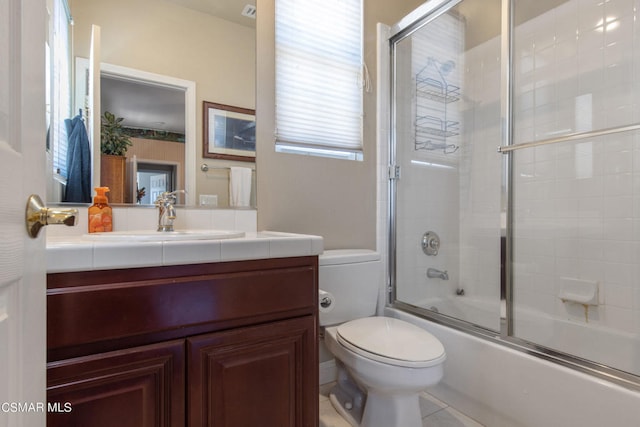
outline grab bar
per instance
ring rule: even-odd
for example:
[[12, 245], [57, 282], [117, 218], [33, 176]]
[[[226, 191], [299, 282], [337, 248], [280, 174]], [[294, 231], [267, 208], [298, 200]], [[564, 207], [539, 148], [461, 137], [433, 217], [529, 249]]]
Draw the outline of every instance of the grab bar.
[[503, 146], [499, 146], [497, 150], [500, 153], [506, 153], [517, 150], [527, 148], [569, 141], [580, 140], [580, 139], [603, 136], [618, 133], [640, 130], [640, 123], [635, 123], [637, 124], [609, 128], [598, 130], [574, 133], [559, 137], [510, 145]]

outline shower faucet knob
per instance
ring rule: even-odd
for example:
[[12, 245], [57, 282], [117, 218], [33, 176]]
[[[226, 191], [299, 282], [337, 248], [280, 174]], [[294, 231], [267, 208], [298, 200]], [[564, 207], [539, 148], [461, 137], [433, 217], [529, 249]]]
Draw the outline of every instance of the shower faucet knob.
[[440, 241], [439, 237], [435, 232], [430, 231], [425, 233], [422, 237], [422, 241], [421, 245], [424, 253], [429, 256], [434, 256], [438, 254], [439, 249], [440, 245]]

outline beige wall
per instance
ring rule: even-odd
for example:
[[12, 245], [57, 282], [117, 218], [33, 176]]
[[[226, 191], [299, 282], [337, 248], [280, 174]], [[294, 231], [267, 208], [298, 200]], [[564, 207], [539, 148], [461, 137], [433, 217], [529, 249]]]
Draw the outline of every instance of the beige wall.
[[210, 179], [199, 170], [199, 164], [248, 166], [246, 162], [228, 162], [202, 158], [202, 100], [252, 109], [255, 107], [255, 30], [161, 0], [69, 0], [74, 22], [74, 56], [89, 57], [91, 23], [101, 26], [101, 61], [107, 63], [132, 68], [196, 82], [197, 114], [197, 136], [196, 140], [197, 160], [197, 194], [219, 194], [220, 207], [228, 204], [228, 180]]
[[258, 229], [268, 229], [322, 235], [325, 239], [325, 249], [357, 247], [376, 249], [376, 113], [376, 23], [381, 22], [392, 25], [422, 2], [407, 0], [364, 0], [365, 19], [364, 24], [364, 54], [373, 86], [372, 90], [364, 95], [364, 161], [360, 162], [274, 153], [274, 27], [274, 0], [258, 0], [257, 53], [257, 126], [258, 148], [257, 166], [258, 170]]

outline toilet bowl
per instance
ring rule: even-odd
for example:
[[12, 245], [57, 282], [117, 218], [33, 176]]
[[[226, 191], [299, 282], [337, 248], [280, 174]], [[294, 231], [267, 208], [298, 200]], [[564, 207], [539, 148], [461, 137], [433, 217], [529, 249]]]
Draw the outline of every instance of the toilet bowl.
[[[379, 279], [379, 257], [375, 258], [371, 251], [351, 251], [344, 252], [326, 251], [320, 258], [320, 289], [331, 293], [336, 307], [340, 306], [339, 315], [334, 317], [330, 312], [320, 313], [320, 324], [325, 326], [324, 340], [329, 351], [335, 356], [338, 375], [336, 385], [330, 393], [331, 402], [338, 412], [354, 427], [422, 427], [422, 422], [419, 403], [419, 392], [441, 380], [443, 373], [443, 363], [446, 358], [444, 347], [434, 336], [419, 327], [398, 319], [375, 316], [375, 302], [371, 308], [363, 307], [361, 300], [370, 300], [370, 292], [377, 294]], [[349, 296], [357, 296], [359, 302], [354, 300], [353, 305], [359, 316], [348, 316], [350, 300]], [[337, 323], [330, 323], [337, 318], [341, 320]]]
[[[332, 353], [340, 362], [339, 369], [344, 369], [349, 373], [339, 380], [331, 400], [338, 412], [354, 426], [371, 427], [421, 427], [422, 423], [419, 402], [419, 393], [426, 388], [439, 382], [443, 374], [443, 363], [446, 357], [442, 344], [431, 334], [411, 324], [394, 318], [378, 317], [371, 317], [351, 321], [336, 327], [326, 328], [325, 333], [325, 342]], [[363, 400], [363, 407], [359, 409], [357, 403], [358, 399]], [[349, 381], [358, 386], [355, 391]], [[360, 392], [366, 396], [358, 396]]]

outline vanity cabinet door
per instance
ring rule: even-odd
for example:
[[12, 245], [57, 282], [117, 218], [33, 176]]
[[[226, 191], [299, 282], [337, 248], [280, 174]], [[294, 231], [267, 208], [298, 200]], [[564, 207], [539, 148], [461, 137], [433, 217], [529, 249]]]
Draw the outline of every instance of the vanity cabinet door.
[[[58, 361], [49, 363], [47, 367], [47, 391], [49, 410], [47, 417], [47, 426], [82, 427], [167, 427], [184, 426], [185, 420], [184, 402], [185, 378], [184, 339], [163, 343]], [[58, 411], [52, 412], [52, 408]]]
[[193, 427], [290, 427], [317, 426], [318, 389], [317, 366], [318, 362], [315, 343], [317, 339], [315, 316], [306, 316], [293, 319], [198, 336], [187, 339], [188, 369], [188, 426]]

